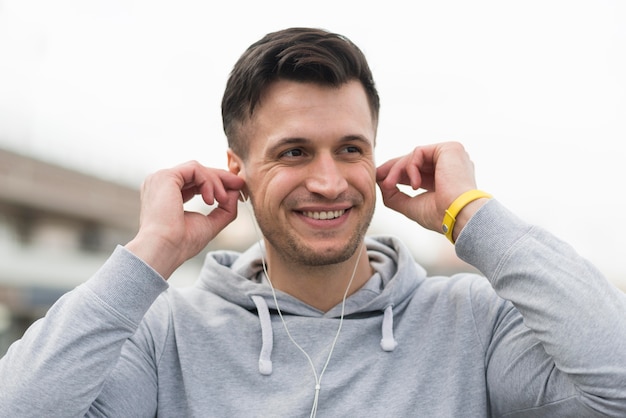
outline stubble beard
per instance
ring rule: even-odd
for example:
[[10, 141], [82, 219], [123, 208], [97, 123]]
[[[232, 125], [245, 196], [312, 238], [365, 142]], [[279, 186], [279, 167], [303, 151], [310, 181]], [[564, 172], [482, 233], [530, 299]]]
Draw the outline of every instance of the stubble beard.
[[[345, 245], [341, 245], [339, 249], [316, 250], [307, 245], [305, 241], [292, 232], [282, 228], [273, 227], [275, 220], [266, 219], [255, 210], [257, 222], [267, 242], [276, 250], [277, 254], [287, 262], [312, 267], [324, 266], [341, 263], [352, 257], [359, 248], [363, 241], [371, 222], [373, 215], [375, 206], [373, 205], [364, 215], [361, 221]], [[332, 239], [332, 232], [329, 232], [329, 238]]]

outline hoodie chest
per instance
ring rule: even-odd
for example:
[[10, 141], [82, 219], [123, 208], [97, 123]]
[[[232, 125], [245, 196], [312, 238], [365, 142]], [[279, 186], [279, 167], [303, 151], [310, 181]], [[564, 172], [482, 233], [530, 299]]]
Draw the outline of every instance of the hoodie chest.
[[[320, 415], [323, 410], [332, 411], [332, 415], [348, 415], [364, 411], [354, 405], [366, 405], [372, 416], [381, 416], [397, 407], [400, 415], [420, 408], [438, 398], [459, 398], [458, 393], [470, 387], [480, 387], [484, 372], [479, 365], [470, 373], [459, 374], [459, 365], [443, 361], [447, 348], [439, 342], [427, 343], [423, 338], [416, 323], [399, 318], [395, 324], [400, 337], [399, 345], [389, 352], [381, 348], [385, 312], [380, 312], [345, 318], [342, 323], [338, 318], [306, 317], [285, 314], [282, 319], [272, 310], [268, 310], [269, 324], [263, 325], [262, 310], [213, 301], [210, 309], [174, 309], [172, 314], [173, 328], [167, 341], [159, 368], [159, 389], [165, 391], [185, 391], [178, 397], [194, 414], [210, 416], [206, 411], [219, 411], [218, 416], [308, 416], [314, 397], [316, 383], [320, 383]], [[387, 404], [389, 399], [402, 399], [400, 403]], [[272, 366], [263, 368], [262, 361], [270, 361]], [[432, 366], [434, 360], [439, 366], [434, 374]], [[478, 394], [478, 404], [485, 397]]]

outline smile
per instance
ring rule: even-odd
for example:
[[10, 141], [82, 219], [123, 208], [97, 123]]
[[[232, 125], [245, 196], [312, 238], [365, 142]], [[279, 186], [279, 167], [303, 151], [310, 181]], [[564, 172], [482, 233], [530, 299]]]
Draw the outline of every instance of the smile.
[[301, 212], [305, 216], [317, 220], [329, 220], [337, 218], [341, 216], [345, 213], [345, 210], [338, 210], [334, 211], [320, 211], [322, 212], [314, 211], [316, 212], [311, 211]]

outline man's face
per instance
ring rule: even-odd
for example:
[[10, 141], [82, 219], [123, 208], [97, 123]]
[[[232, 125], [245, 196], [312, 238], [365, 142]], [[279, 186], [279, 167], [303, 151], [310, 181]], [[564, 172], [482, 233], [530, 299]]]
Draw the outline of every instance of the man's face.
[[249, 148], [247, 161], [243, 161], [229, 152], [229, 167], [245, 179], [259, 225], [265, 237], [269, 257], [277, 256], [290, 263], [299, 263], [311, 266], [342, 262], [352, 256], [362, 241], [373, 215], [375, 204], [375, 175], [374, 148], [375, 128], [365, 91], [359, 82], [353, 81], [336, 88], [307, 83], [280, 80], [272, 84], [263, 96], [252, 118], [242, 129]]

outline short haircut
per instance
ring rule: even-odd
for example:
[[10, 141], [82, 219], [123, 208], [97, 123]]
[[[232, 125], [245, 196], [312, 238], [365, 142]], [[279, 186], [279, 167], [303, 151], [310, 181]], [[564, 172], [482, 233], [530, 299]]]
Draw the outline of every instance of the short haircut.
[[367, 95], [375, 127], [378, 121], [380, 102], [371, 71], [363, 52], [352, 42], [344, 36], [320, 29], [308, 28], [289, 28], [268, 34], [250, 46], [237, 61], [228, 79], [222, 101], [222, 112], [223, 126], [230, 148], [243, 159], [247, 158], [247, 147], [241, 131], [244, 123], [250, 119], [264, 92], [272, 82], [279, 80], [316, 83], [327, 86], [338, 87], [352, 80], [359, 80]]

